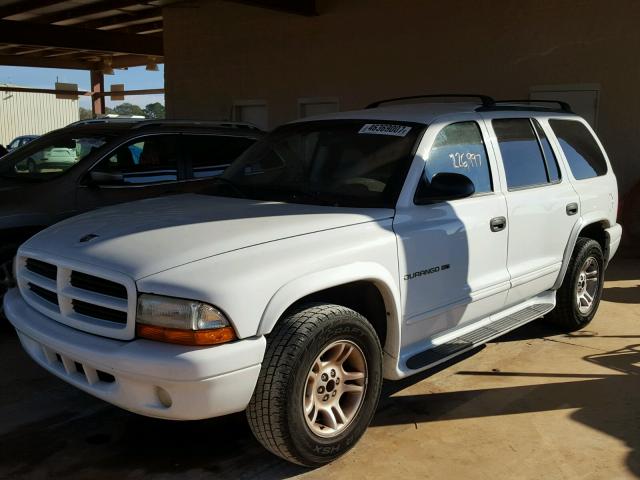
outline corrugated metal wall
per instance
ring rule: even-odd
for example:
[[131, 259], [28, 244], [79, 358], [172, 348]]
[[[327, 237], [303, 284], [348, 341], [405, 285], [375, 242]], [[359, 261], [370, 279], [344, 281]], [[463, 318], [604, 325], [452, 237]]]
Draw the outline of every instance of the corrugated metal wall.
[[[55, 95], [49, 94], [6, 92], [0, 92], [0, 144], [6, 145], [17, 136], [31, 134], [43, 134], [55, 129], [65, 126], [79, 119], [79, 109], [78, 100], [56, 99]], [[10, 85], [0, 84], [5, 87]]]

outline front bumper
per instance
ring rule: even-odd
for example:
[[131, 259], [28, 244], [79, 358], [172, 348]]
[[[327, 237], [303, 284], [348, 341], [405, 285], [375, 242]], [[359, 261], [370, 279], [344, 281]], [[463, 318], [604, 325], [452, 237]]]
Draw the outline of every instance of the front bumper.
[[6, 294], [4, 300], [5, 315], [16, 329], [23, 348], [41, 366], [76, 387], [99, 398], [130, 411], [153, 417], [182, 420], [210, 418], [244, 410], [249, 402], [256, 384], [266, 346], [265, 337], [257, 337], [211, 347], [193, 347], [167, 344], [145, 340], [123, 341], [110, 339], [79, 331], [54, 321], [34, 310], [22, 298], [16, 288]]

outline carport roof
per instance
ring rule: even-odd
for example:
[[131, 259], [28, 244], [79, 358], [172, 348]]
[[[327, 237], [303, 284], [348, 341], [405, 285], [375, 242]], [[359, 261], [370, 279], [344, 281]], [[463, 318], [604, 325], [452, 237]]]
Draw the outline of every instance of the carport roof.
[[[0, 0], [0, 65], [64, 68], [99, 70], [110, 67], [119, 68], [163, 62], [163, 8], [181, 7], [182, 0]], [[255, 6], [305, 15], [315, 15], [315, 0], [228, 0]]]

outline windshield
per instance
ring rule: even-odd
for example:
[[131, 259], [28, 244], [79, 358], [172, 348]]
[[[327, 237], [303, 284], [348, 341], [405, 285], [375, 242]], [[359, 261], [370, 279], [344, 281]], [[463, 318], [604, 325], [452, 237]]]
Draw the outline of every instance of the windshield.
[[412, 123], [359, 120], [333, 120], [299, 123], [280, 127], [250, 148], [230, 165], [208, 193], [216, 195], [235, 196], [264, 200], [343, 206], [374, 207], [386, 207], [393, 208], [412, 159], [416, 144], [426, 125]]
[[45, 180], [63, 173], [85, 157], [105, 144], [108, 138], [102, 136], [96, 136], [71, 133], [42, 138], [31, 143], [0, 159], [0, 176], [4, 178], [31, 180]]

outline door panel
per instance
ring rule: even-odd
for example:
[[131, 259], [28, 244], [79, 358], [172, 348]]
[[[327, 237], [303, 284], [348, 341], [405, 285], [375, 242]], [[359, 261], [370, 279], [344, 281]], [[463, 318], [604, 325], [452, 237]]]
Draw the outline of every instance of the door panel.
[[427, 205], [410, 205], [398, 208], [394, 224], [398, 240], [399, 268], [404, 318], [402, 341], [404, 347], [422, 342], [430, 337], [485, 317], [503, 307], [509, 286], [509, 276], [506, 265], [508, 226], [492, 232], [491, 219], [507, 216], [506, 202], [501, 192], [493, 193], [492, 180], [495, 176], [495, 167], [491, 168], [493, 160], [487, 156], [481, 130], [476, 122], [459, 122], [455, 124], [432, 125], [423, 140], [427, 151], [423, 181], [426, 186], [435, 173], [452, 172], [465, 174], [473, 181], [478, 193], [472, 197]]
[[513, 305], [536, 295], [552, 287], [560, 270], [567, 241], [580, 214], [567, 207], [578, 203], [578, 196], [557, 161], [557, 155], [550, 146], [547, 133], [536, 120], [522, 118], [499, 118], [487, 122], [493, 130], [496, 144], [494, 149], [501, 159], [501, 166], [504, 172], [509, 228], [507, 266], [511, 279], [512, 286], [507, 299], [507, 306]]

